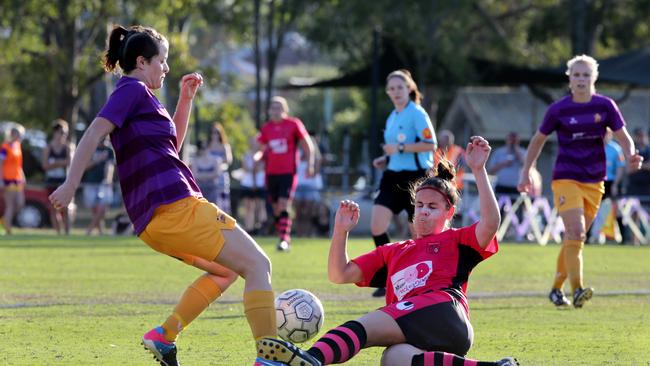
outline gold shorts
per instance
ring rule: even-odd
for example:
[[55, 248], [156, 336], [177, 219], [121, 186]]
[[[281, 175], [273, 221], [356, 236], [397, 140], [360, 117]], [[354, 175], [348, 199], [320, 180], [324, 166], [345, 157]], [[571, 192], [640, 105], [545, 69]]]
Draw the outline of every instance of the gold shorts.
[[585, 217], [592, 218], [596, 216], [604, 191], [604, 182], [594, 183], [584, 183], [568, 179], [559, 179], [552, 181], [551, 187], [553, 192], [555, 206], [560, 213], [571, 209], [582, 208], [584, 212]]
[[153, 216], [146, 228], [138, 237], [155, 250], [183, 261], [192, 266], [197, 256], [209, 261], [214, 261], [223, 247], [225, 240], [221, 230], [233, 230], [237, 221], [221, 210], [215, 205], [202, 198], [190, 196], [168, 204], [162, 205], [155, 209]]

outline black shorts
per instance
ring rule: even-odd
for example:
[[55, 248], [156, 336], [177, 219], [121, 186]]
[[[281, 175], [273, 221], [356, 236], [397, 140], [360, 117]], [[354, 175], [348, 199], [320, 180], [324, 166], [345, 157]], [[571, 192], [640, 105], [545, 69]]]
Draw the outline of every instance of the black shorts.
[[259, 198], [266, 199], [267, 195], [266, 189], [259, 187], [261, 188], [244, 187], [240, 187], [240, 197], [243, 198], [248, 198], [252, 199]]
[[462, 356], [466, 355], [471, 347], [473, 340], [473, 330], [464, 307], [460, 301], [450, 295], [438, 291], [415, 296], [385, 307], [380, 310], [394, 318], [404, 335], [407, 343], [428, 352], [439, 351], [453, 353]]
[[414, 207], [410, 193], [411, 186], [418, 180], [426, 176], [426, 170], [410, 171], [397, 171], [385, 170], [381, 179], [378, 196], [374, 199], [374, 204], [384, 206], [390, 209], [397, 216], [402, 210], [406, 210], [408, 214], [408, 219], [411, 223], [414, 213]]
[[277, 175], [267, 175], [266, 179], [267, 187], [267, 196], [272, 204], [273, 203], [277, 202], [279, 198], [284, 198], [288, 199], [292, 198], [297, 186], [297, 176], [293, 174], [281, 174]]
[[[604, 181], [604, 193], [602, 199], [609, 198], [613, 198], [611, 199], [617, 198], [616, 196], [612, 195], [612, 189], [613, 181]], [[620, 190], [620, 185], [619, 187], [619, 192]]]

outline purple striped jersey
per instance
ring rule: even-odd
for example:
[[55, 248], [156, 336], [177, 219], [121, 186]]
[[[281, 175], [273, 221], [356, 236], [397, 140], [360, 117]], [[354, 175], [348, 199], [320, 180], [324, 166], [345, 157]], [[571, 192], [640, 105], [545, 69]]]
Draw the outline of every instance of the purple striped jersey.
[[175, 124], [166, 109], [144, 83], [134, 78], [123, 76], [118, 82], [115, 89], [97, 116], [105, 118], [117, 127], [110, 135], [115, 154], [118, 174], [125, 208], [138, 235], [145, 229], [157, 207], [190, 196], [203, 197], [189, 168], [183, 163], [178, 154]]
[[553, 179], [570, 179], [586, 183], [594, 183], [604, 181], [606, 177], [606, 166], [604, 138], [607, 126], [615, 132], [624, 126], [625, 122], [617, 106], [613, 100], [600, 94], [594, 94], [588, 103], [575, 103], [570, 95], [556, 101], [548, 108], [543, 121], [539, 128], [539, 132], [548, 135], [555, 131], [557, 132], [559, 151], [553, 171]]

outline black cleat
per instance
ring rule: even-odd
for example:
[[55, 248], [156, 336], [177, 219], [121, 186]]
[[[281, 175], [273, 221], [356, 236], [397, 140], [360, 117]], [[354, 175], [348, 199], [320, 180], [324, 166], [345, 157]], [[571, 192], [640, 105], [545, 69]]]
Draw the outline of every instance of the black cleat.
[[377, 288], [372, 294], [373, 297], [384, 297], [386, 294], [386, 289], [382, 287], [383, 288]]
[[561, 308], [567, 307], [571, 304], [561, 289], [557, 289], [553, 288], [549, 294], [549, 299], [553, 304], [559, 308], [563, 307]]
[[589, 288], [579, 288], [575, 290], [573, 297], [573, 304], [575, 308], [582, 308], [585, 302], [591, 299], [593, 295], [593, 288], [587, 287]]
[[506, 357], [496, 362], [497, 366], [518, 366], [519, 364], [516, 358], [510, 357]]
[[280, 339], [270, 338], [264, 338], [258, 341], [257, 340], [258, 357], [263, 359], [281, 363], [285, 365], [294, 366], [322, 366], [321, 362], [313, 356], [289, 342]]

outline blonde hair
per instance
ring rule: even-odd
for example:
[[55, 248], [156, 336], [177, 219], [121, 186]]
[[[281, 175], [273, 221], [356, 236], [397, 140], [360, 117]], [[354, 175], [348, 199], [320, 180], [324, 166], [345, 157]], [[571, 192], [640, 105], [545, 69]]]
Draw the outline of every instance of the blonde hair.
[[284, 97], [279, 96], [275, 96], [271, 98], [271, 103], [277, 103], [281, 104], [283, 108], [285, 113], [289, 113], [289, 109], [287, 101]]
[[409, 96], [412, 101], [419, 105], [421, 100], [422, 96], [420, 92], [409, 71], [405, 69], [400, 69], [392, 72], [387, 76], [386, 80], [387, 84], [391, 78], [396, 77], [404, 81], [409, 89]]
[[588, 55], [582, 54], [583, 55], [578, 55], [567, 61], [567, 69], [565, 73], [566, 75], [570, 75], [573, 65], [577, 63], [583, 63], [589, 66], [593, 71], [594, 76], [597, 78], [599, 73], [598, 70], [599, 65], [597, 61], [592, 57]]

